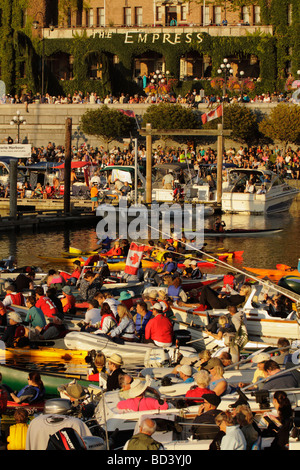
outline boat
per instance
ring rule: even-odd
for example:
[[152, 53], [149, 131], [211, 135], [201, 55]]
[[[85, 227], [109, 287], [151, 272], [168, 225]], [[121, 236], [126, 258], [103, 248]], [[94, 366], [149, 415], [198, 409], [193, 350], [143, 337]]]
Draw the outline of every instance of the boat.
[[[263, 286], [259, 284], [254, 284], [252, 288], [251, 292], [245, 304], [241, 310], [246, 314], [246, 324], [249, 341], [266, 343], [270, 345], [276, 345], [279, 338], [286, 337], [292, 342], [300, 339], [300, 329], [299, 320], [296, 311], [291, 311], [286, 318], [273, 316], [268, 312], [266, 304], [262, 303]], [[203, 311], [198, 309], [196, 305], [190, 306], [180, 306], [173, 304], [172, 309], [174, 316], [179, 328], [186, 329], [191, 333], [191, 337], [193, 341], [198, 339], [197, 347], [204, 348], [208, 338], [203, 329], [213, 318], [226, 314], [228, 309], [214, 309]], [[297, 294], [293, 294], [293, 300], [295, 301]]]
[[285, 276], [280, 279], [279, 278], [278, 285], [290, 290], [298, 294], [300, 294], [300, 274], [299, 272], [299, 276], [291, 275]]
[[256, 277], [261, 279], [265, 278], [269, 278], [272, 281], [277, 283], [280, 279], [288, 275], [291, 276], [296, 276], [296, 277], [300, 276], [300, 272], [297, 268], [281, 269], [267, 269], [261, 268], [243, 267], [243, 268], [251, 273], [255, 274]]
[[[293, 201], [298, 194], [299, 190], [287, 184], [281, 176], [269, 170], [261, 169], [249, 169], [233, 168], [228, 171], [228, 183], [227, 187], [223, 188], [222, 197], [222, 211], [229, 213], [262, 214], [269, 214], [278, 213], [289, 210]], [[254, 192], [245, 192], [246, 187], [249, 183], [252, 178]], [[260, 193], [263, 184], [265, 188], [265, 193]]]
[[[49, 263], [54, 264], [62, 264], [68, 266], [72, 266], [75, 260], [79, 260], [82, 266], [89, 265], [87, 262], [88, 258], [79, 257], [53, 257], [43, 256], [39, 255], [38, 257], [43, 260], [45, 260]], [[109, 258], [106, 260], [109, 268], [111, 272], [117, 272], [124, 271], [126, 264], [126, 259], [123, 257], [122, 259], [118, 258]], [[157, 261], [146, 259], [142, 259], [142, 269], [158, 269], [163, 267], [163, 264]], [[215, 261], [202, 260], [198, 260], [198, 268], [209, 267], [214, 267], [216, 263]], [[179, 263], [178, 266], [180, 267], [184, 267], [183, 263]]]
[[[59, 391], [58, 393], [57, 387], [66, 384], [75, 379], [78, 383], [84, 387], [88, 387], [91, 383], [87, 380], [83, 379], [81, 375], [64, 373], [53, 373], [44, 371], [38, 368], [41, 378], [45, 387], [46, 398], [49, 398], [59, 396]], [[28, 373], [29, 371], [28, 366], [26, 367], [4, 364], [0, 364], [0, 372], [2, 375], [2, 383], [7, 385], [13, 389], [11, 390], [20, 390], [26, 385], [28, 385]]]
[[[144, 363], [145, 355], [161, 349], [150, 343], [143, 343], [114, 340], [105, 335], [75, 331], [70, 331], [64, 338], [64, 342], [66, 349], [76, 350], [76, 349], [89, 351], [93, 350], [100, 351], [108, 357], [117, 351], [122, 357], [124, 364], [138, 364], [143, 365]], [[168, 351], [169, 355], [173, 357], [180, 353], [184, 356], [189, 356], [195, 354], [195, 350], [193, 347], [181, 346], [177, 349], [176, 345], [164, 348]]]
[[[204, 229], [204, 237], [207, 238], [216, 238], [214, 237], [220, 238], [225, 237], [223, 238], [230, 237], [236, 238], [239, 237], [255, 237], [273, 235], [279, 233], [283, 230], [282, 228], [274, 229], [242, 229], [236, 228], [238, 229], [225, 229], [221, 232], [213, 230], [208, 229]], [[190, 233], [187, 230], [186, 233]]]
[[42, 346], [39, 342], [35, 343], [32, 342], [30, 345], [22, 348], [7, 348], [2, 340], [0, 342], [0, 359], [6, 359], [4, 360], [10, 359], [27, 358], [29, 362], [32, 360], [50, 360], [48, 361], [56, 360], [54, 361], [60, 360], [66, 362], [70, 361], [74, 362], [85, 363], [85, 359], [88, 353], [84, 350], [68, 350], [60, 348], [56, 348], [51, 346]]

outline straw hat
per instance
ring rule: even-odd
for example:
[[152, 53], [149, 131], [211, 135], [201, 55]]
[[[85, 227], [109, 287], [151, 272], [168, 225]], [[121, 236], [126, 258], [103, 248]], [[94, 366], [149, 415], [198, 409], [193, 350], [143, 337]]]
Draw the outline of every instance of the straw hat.
[[63, 385], [57, 388], [61, 392], [65, 392], [72, 398], [76, 400], [77, 400], [84, 397], [86, 394], [87, 393], [81, 385], [75, 380], [74, 381], [66, 385]]
[[17, 312], [13, 311], [8, 314], [8, 318], [16, 322], [16, 323], [20, 323], [22, 322], [22, 318], [21, 317]]
[[146, 389], [148, 385], [147, 382], [142, 381], [139, 379], [134, 379], [130, 386], [129, 392], [128, 394], [129, 398], [134, 398], [140, 396]]
[[106, 358], [110, 361], [108, 362], [111, 362], [116, 365], [122, 365], [123, 363], [122, 357], [119, 355], [115, 353], [113, 353], [110, 357]]
[[158, 297], [163, 300], [167, 299], [167, 295], [165, 291], [163, 290], [159, 290], [158, 293]]
[[213, 358], [212, 358], [208, 361], [206, 366], [205, 369], [209, 370], [215, 368], [213, 367], [223, 366], [223, 364], [221, 360], [219, 358], [215, 357]]
[[149, 297], [153, 299], [156, 299], [158, 294], [157, 295], [157, 291], [156, 290], [152, 290], [149, 294]]
[[262, 352], [256, 355], [252, 358], [252, 362], [256, 363], [257, 364], [262, 362], [267, 361], [271, 358], [270, 354]]
[[193, 376], [192, 375], [192, 370], [191, 366], [187, 365], [184, 365], [180, 366], [177, 370], [178, 372], [182, 372], [185, 375], [189, 377]]

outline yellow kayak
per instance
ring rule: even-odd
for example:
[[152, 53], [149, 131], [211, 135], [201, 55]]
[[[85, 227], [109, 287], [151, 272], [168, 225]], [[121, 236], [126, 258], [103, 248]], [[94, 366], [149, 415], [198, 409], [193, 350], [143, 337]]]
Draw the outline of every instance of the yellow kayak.
[[0, 349], [0, 358], [8, 359], [22, 357], [28, 357], [28, 360], [32, 359], [47, 360], [51, 361], [54, 360], [70, 361], [75, 362], [85, 363], [85, 359], [88, 354], [88, 351], [82, 350], [72, 350], [50, 347], [42, 347], [42, 346], [36, 349], [32, 349], [28, 347], [20, 348], [12, 348]]

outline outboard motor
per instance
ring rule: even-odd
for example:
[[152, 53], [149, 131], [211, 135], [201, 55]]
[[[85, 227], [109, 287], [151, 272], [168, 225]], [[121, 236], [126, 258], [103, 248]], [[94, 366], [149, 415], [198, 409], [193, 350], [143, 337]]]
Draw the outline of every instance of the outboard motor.
[[144, 364], [146, 368], [168, 367], [171, 365], [171, 362], [169, 354], [167, 350], [163, 348], [154, 348], [146, 352], [144, 360]]

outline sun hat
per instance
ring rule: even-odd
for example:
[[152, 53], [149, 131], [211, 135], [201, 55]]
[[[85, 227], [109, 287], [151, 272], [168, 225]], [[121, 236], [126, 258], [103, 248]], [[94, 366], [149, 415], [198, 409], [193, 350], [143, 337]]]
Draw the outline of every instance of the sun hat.
[[16, 322], [16, 323], [20, 323], [22, 322], [22, 318], [21, 317], [17, 312], [13, 311], [8, 314], [8, 318]]
[[163, 306], [162, 305], [160, 302], [156, 302], [152, 307], [152, 309], [154, 309], [158, 311], [162, 311], [163, 310]]
[[145, 382], [139, 379], [134, 379], [130, 386], [129, 392], [128, 394], [129, 398], [133, 398], [137, 397], [143, 393], [146, 389], [148, 385], [147, 382]]
[[217, 395], [214, 393], [207, 393], [209, 394], [204, 394], [203, 393], [202, 398], [211, 404], [217, 407], [220, 403], [221, 402], [221, 398]]
[[109, 362], [111, 362], [116, 365], [122, 365], [123, 363], [122, 357], [119, 355], [115, 353], [114, 353], [109, 357], [107, 358]]
[[118, 299], [119, 301], [131, 299], [130, 298], [133, 296], [127, 291], [122, 291]]
[[192, 367], [186, 364], [181, 366], [177, 369], [178, 372], [182, 372], [185, 375], [191, 377], [192, 375]]
[[158, 294], [156, 290], [152, 290], [151, 292], [150, 290], [149, 296], [150, 298], [155, 299], [157, 298]]
[[256, 364], [269, 360], [271, 358], [270, 354], [262, 352], [256, 355], [252, 358], [252, 362], [256, 363]]
[[69, 286], [65, 286], [62, 288], [62, 292], [63, 292], [68, 295], [70, 295], [72, 291], [71, 287]]
[[65, 392], [72, 398], [77, 400], [84, 397], [87, 393], [85, 389], [75, 380], [70, 383], [69, 384], [58, 387], [59, 392]]
[[163, 300], [167, 299], [167, 295], [165, 291], [161, 289], [161, 290], [158, 291], [158, 297]]
[[204, 368], [208, 370], [212, 369], [217, 366], [223, 366], [223, 365], [222, 361], [218, 358], [214, 357], [216, 358], [212, 358], [208, 361], [206, 367]]
[[190, 264], [196, 266], [197, 266], [197, 261], [196, 260], [192, 260]]

